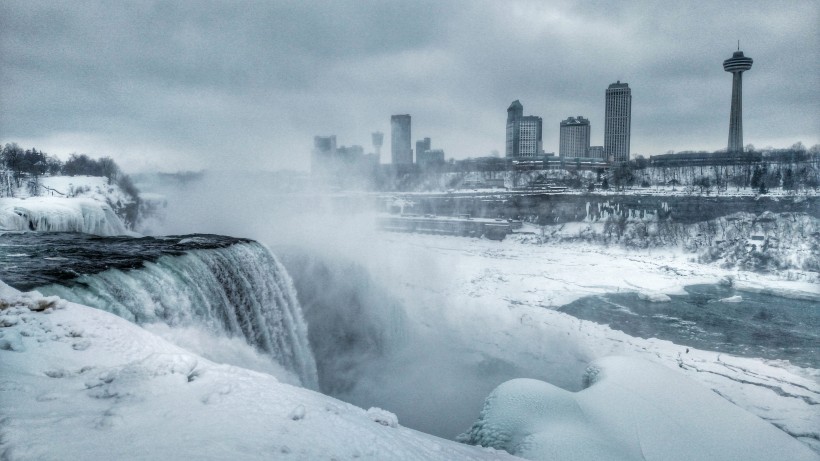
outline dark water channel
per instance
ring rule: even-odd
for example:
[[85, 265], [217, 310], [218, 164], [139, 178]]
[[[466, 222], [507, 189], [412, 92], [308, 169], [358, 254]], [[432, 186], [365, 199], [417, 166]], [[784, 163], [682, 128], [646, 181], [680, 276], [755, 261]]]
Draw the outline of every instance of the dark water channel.
[[[820, 369], [820, 302], [787, 298], [770, 294], [743, 291], [716, 285], [694, 285], [685, 287], [687, 295], [670, 295], [671, 302], [652, 302], [640, 299], [637, 293], [616, 293], [582, 298], [558, 309], [578, 318], [604, 324], [635, 337], [647, 338], [654, 337], [698, 349], [729, 353], [740, 356], [788, 360], [795, 365]], [[720, 301], [739, 295], [741, 302]]]
[[128, 270], [141, 268], [147, 262], [153, 262], [163, 256], [179, 256], [190, 250], [225, 248], [237, 243], [250, 241], [244, 239], [215, 235], [197, 234], [181, 236], [151, 237], [101, 237], [87, 234], [60, 232], [0, 232], [0, 279], [11, 286], [24, 291], [52, 283], [69, 286], [80, 276], [94, 274], [110, 269]]

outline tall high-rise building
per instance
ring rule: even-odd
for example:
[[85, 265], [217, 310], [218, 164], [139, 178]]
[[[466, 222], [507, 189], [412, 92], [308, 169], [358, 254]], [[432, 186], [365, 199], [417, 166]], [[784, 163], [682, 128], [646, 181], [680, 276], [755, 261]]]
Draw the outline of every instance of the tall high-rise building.
[[534, 157], [542, 153], [542, 118], [535, 116], [523, 116], [523, 106], [517, 99], [509, 107], [506, 128], [506, 158], [530, 157]]
[[753, 59], [749, 57], [745, 57], [741, 50], [734, 52], [732, 57], [723, 62], [724, 71], [733, 73], [733, 79], [728, 146], [728, 152], [743, 152], [742, 105], [742, 73], [752, 68]]
[[420, 163], [420, 156], [426, 151], [431, 149], [431, 140], [428, 136], [422, 140], [417, 140], [415, 146], [416, 146], [415, 153], [416, 159], [416, 163]]
[[590, 121], [581, 116], [569, 118], [560, 122], [559, 147], [559, 156], [563, 158], [567, 158], [588, 157], [588, 153], [590, 145]]
[[405, 115], [391, 115], [391, 162], [394, 164], [413, 164], [413, 151], [411, 145], [411, 115], [403, 114]]
[[605, 156], [615, 162], [624, 162], [629, 161], [631, 124], [631, 90], [626, 83], [617, 82], [610, 84], [605, 94], [605, 125], [604, 144]]

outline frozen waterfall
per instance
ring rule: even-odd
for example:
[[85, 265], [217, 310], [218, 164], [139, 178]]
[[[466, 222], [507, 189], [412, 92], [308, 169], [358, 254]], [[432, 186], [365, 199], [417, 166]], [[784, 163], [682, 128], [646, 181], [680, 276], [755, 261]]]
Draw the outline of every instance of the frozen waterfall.
[[308, 342], [307, 327], [290, 277], [284, 268], [264, 246], [255, 242], [241, 242], [222, 248], [190, 250], [178, 256], [165, 255], [152, 262], [146, 261], [142, 268], [131, 270], [111, 269], [91, 275], [82, 275], [66, 286], [53, 284], [37, 288], [40, 292], [105, 310], [140, 324], [161, 322], [173, 327], [197, 326], [217, 334], [242, 338], [254, 348], [271, 356], [281, 365], [298, 376], [304, 386], [313, 389], [318, 389], [316, 365]]
[[77, 232], [105, 236], [125, 235], [129, 233], [125, 226], [109, 205], [97, 200], [86, 198], [71, 198], [31, 197], [26, 199], [10, 198], [0, 198], [0, 231], [24, 231]]

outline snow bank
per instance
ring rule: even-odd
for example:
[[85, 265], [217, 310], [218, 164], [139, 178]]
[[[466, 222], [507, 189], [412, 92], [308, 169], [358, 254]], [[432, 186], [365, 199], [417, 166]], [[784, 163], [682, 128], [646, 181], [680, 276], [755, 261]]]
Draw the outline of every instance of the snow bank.
[[801, 283], [799, 282], [790, 284], [782, 282], [778, 283], [774, 282], [768, 282], [764, 284], [756, 281], [738, 281], [732, 280], [732, 286], [737, 290], [749, 292], [773, 295], [785, 298], [796, 299], [820, 302], [820, 290], [818, 290], [817, 284], [806, 282]]
[[719, 302], [730, 303], [739, 303], [743, 301], [743, 300], [742, 296], [738, 295], [734, 295], [736, 296], [732, 296], [725, 298], [720, 299]]
[[497, 387], [487, 399], [479, 419], [461, 439], [469, 443], [503, 449], [513, 454], [536, 460], [570, 459], [577, 460], [728, 460], [817, 459], [816, 454], [778, 429], [741, 409], [677, 372], [641, 359], [622, 357], [610, 357], [594, 362], [588, 374], [590, 387], [577, 393], [572, 393], [540, 381], [528, 379], [511, 380]]
[[103, 202], [88, 198], [34, 197], [24, 199], [16, 198], [0, 198], [0, 231], [36, 231], [79, 232], [105, 236], [124, 235], [134, 234], [127, 230], [123, 223], [110, 206]]
[[[459, 444], [400, 427], [390, 412], [362, 409], [314, 392], [282, 383], [269, 375], [214, 363], [171, 344], [149, 332], [107, 312], [30, 293], [23, 295], [0, 282], [0, 330], [5, 338], [13, 335], [24, 347], [0, 350], [0, 406], [3, 410], [3, 423], [0, 427], [0, 451], [5, 459], [65, 460], [190, 459], [206, 460], [333, 459], [415, 460], [496, 460], [515, 459], [506, 453]], [[31, 306], [50, 305], [42, 312], [32, 311]]]

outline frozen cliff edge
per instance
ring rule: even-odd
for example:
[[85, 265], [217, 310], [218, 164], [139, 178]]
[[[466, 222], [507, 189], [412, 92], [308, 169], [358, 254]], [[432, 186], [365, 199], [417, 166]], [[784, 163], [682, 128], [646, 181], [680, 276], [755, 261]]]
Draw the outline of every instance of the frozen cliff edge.
[[129, 235], [136, 235], [130, 231], [107, 203], [92, 198], [76, 197], [72, 198], [54, 197], [30, 197], [28, 198], [0, 198], [0, 231], [78, 232], [104, 236]]
[[36, 289], [43, 293], [107, 311], [150, 329], [179, 344], [183, 344], [210, 358], [256, 369], [247, 362], [227, 359], [225, 353], [230, 350], [280, 366], [296, 377], [294, 381], [312, 389], [319, 387], [316, 366], [307, 336], [307, 326], [290, 277], [285, 269], [268, 249], [255, 241], [212, 235], [200, 235], [134, 239], [126, 237], [92, 238], [78, 234], [46, 234], [39, 236], [20, 234], [6, 238], [6, 242], [31, 257], [14, 259], [17, 265], [0, 271], [9, 283], [21, 289]]
[[617, 460], [723, 460], [727, 459], [766, 460], [776, 459], [815, 460], [819, 457], [807, 447], [771, 425], [740, 408], [674, 370], [638, 358], [608, 357], [592, 363], [584, 378], [587, 388], [577, 393], [569, 392], [542, 381], [527, 379], [510, 380], [496, 388], [487, 399], [478, 421], [460, 439], [464, 442], [501, 449], [522, 457], [535, 460], [569, 459], [580, 460], [612, 459]]
[[216, 364], [174, 345], [132, 323], [104, 311], [33, 293], [22, 293], [0, 282], [0, 335], [20, 344], [18, 348], [0, 347], [0, 405], [4, 413], [0, 426], [0, 451], [5, 459], [85, 459], [89, 460], [130, 459], [268, 459], [292, 456], [299, 459], [323, 459], [496, 460], [515, 459], [505, 453], [463, 445], [374, 420], [370, 412], [309, 390], [285, 384], [268, 375], [233, 366]]

